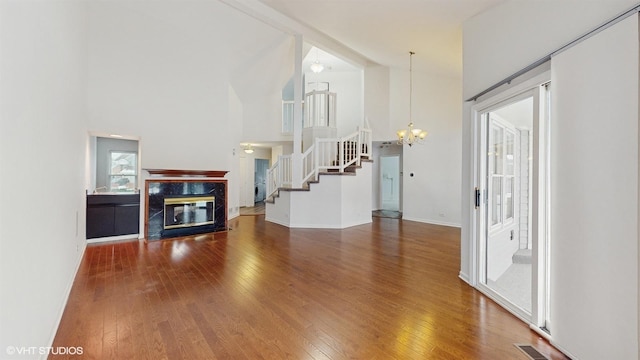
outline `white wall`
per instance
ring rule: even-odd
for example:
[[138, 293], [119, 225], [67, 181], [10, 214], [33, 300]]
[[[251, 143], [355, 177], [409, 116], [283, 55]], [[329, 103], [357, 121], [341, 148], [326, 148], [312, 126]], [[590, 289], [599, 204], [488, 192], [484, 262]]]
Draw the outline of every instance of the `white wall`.
[[[330, 87], [330, 91], [337, 94], [337, 107], [336, 118], [337, 136], [341, 137], [353, 133], [362, 122], [364, 118], [363, 111], [363, 71], [336, 71], [326, 70], [318, 74], [308, 73], [305, 78], [307, 83], [306, 89], [316, 89], [315, 85], [309, 85], [309, 83], [322, 82], [329, 82]], [[320, 88], [325, 89], [324, 84], [320, 84]]]
[[339, 229], [371, 222], [371, 207], [370, 196], [371, 190], [372, 162], [363, 162], [356, 175], [320, 175], [319, 183], [311, 184], [311, 191], [281, 191], [273, 204], [266, 202], [266, 220], [294, 228], [330, 228]]
[[[405, 146], [403, 160], [403, 196], [401, 203], [404, 219], [453, 226], [460, 226], [461, 220], [460, 200], [461, 124], [461, 110], [459, 104], [461, 97], [461, 78], [430, 72], [430, 69], [413, 68], [413, 102], [412, 106], [414, 123], [430, 133], [424, 144], [411, 147]], [[364, 72], [364, 116], [367, 117], [372, 128], [374, 141], [396, 141], [396, 130], [407, 127], [409, 120], [409, 69], [392, 69], [381, 66], [368, 66]], [[373, 207], [379, 207], [379, 194], [372, 194]], [[373, 184], [374, 193], [379, 188], [378, 179], [374, 177]], [[374, 174], [379, 174], [378, 166], [374, 165]], [[413, 171], [414, 177], [408, 176]]]
[[[89, 38], [88, 125], [91, 131], [106, 133], [122, 133], [139, 137], [141, 141], [141, 163], [143, 168], [228, 170], [230, 217], [234, 216], [240, 202], [237, 151], [246, 129], [259, 133], [279, 132], [279, 99], [273, 99], [274, 91], [279, 93], [286, 79], [287, 57], [290, 52], [290, 37], [219, 2], [195, 2], [156, 1], [152, 2], [89, 2]], [[263, 70], [273, 68], [281, 71]]]
[[[87, 45], [85, 3], [76, 1], [35, 2], [27, 1], [1, 1], [0, 6], [0, 167], [2, 171], [0, 191], [1, 214], [0, 221], [0, 357], [7, 358], [6, 347], [45, 347], [51, 345], [85, 245], [85, 190], [89, 180], [85, 178], [85, 156], [89, 146], [85, 122], [86, 61]], [[36, 353], [21, 359], [40, 357]]]
[[551, 306], [554, 341], [577, 359], [638, 359], [638, 246], [639, 206], [638, 191], [639, 149], [638, 116], [639, 56], [638, 15], [634, 15], [557, 56], [552, 59], [551, 186]]
[[469, 98], [547, 55], [590, 30], [637, 4], [637, 0], [596, 0], [584, 1], [562, 0], [526, 1], [510, 0], [472, 18], [463, 24], [463, 48], [464, 100]]
[[[523, 1], [511, 0], [478, 15], [463, 24], [463, 98], [467, 99], [482, 91], [567, 43], [633, 6], [637, 0], [587, 1], [579, 3], [579, 12], [575, 1]], [[470, 241], [471, 211], [473, 203], [470, 147], [472, 143], [470, 122], [472, 102], [465, 102], [463, 106], [462, 149], [462, 207], [461, 276], [466, 279], [470, 271]]]
[[[244, 108], [242, 141], [251, 142], [267, 142], [291, 140], [291, 135], [282, 135], [282, 91], [286, 84], [293, 74], [294, 66], [294, 38], [289, 35], [275, 33], [271, 35], [274, 40], [248, 45], [255, 47], [257, 54], [245, 59], [240, 59], [231, 80], [233, 85], [237, 89]], [[266, 31], [267, 35], [274, 31]], [[250, 29], [244, 29], [243, 33]]]
[[[213, 21], [205, 22], [203, 16], [226, 10], [219, 5], [202, 3], [189, 7], [162, 2], [147, 3], [91, 2], [89, 6], [89, 128], [94, 131], [131, 134], [141, 138], [143, 168], [228, 170], [227, 154], [235, 144], [229, 136], [228, 113], [228, 74], [226, 60], [219, 60], [226, 52], [223, 46], [215, 47], [223, 24]], [[185, 16], [193, 17], [187, 25], [184, 20]], [[205, 143], [208, 151], [203, 151]]]
[[[227, 184], [228, 188], [228, 197], [227, 202], [229, 219], [239, 216], [239, 211], [241, 199], [241, 172], [239, 160], [239, 156], [242, 151], [241, 146], [235, 146], [229, 155], [229, 165], [230, 163], [229, 173], [224, 177], [229, 180]], [[243, 112], [242, 104], [234, 90], [230, 85], [228, 88], [228, 125], [233, 139], [241, 138], [242, 128], [234, 125], [242, 122]]]
[[390, 92], [389, 88], [390, 80], [390, 68], [383, 66], [367, 66], [364, 71], [364, 115], [367, 119], [372, 130], [373, 141], [382, 141], [395, 140], [395, 130], [390, 120]]
[[[552, 160], [552, 224], [551, 333], [555, 344], [575, 358], [585, 359], [608, 358], [639, 359], [638, 338], [638, 128], [638, 31], [636, 27], [622, 34], [613, 31], [599, 40], [595, 37], [586, 41], [604, 42], [605, 50], [597, 55], [589, 50], [565, 57], [562, 73], [556, 67], [553, 71]], [[634, 5], [635, 1], [603, 1], [581, 2], [578, 12], [574, 2], [555, 1], [533, 2], [509, 1], [471, 19], [464, 25], [464, 94], [466, 98], [490, 86], [565, 43]], [[472, 212], [471, 129], [470, 103], [465, 103], [463, 127], [463, 224], [461, 244], [461, 276], [466, 279], [470, 270], [471, 216]], [[574, 94], [554, 87], [563, 83], [578, 87]], [[611, 187], [610, 173], [619, 173], [625, 179]], [[575, 49], [580, 49], [580, 45], [556, 57], [561, 59]], [[586, 100], [585, 95], [596, 95], [599, 100]]]
[[[430, 132], [424, 143], [410, 147], [405, 145], [403, 152], [403, 219], [452, 226], [460, 226], [461, 218], [460, 200], [461, 126], [461, 110], [459, 104], [461, 97], [461, 78], [418, 71], [414, 69], [413, 80], [413, 120], [416, 126]], [[390, 108], [391, 112], [391, 122], [395, 129], [406, 128], [409, 121], [409, 82], [408, 71], [392, 69], [390, 82], [391, 96]], [[388, 136], [395, 141], [395, 131]]]

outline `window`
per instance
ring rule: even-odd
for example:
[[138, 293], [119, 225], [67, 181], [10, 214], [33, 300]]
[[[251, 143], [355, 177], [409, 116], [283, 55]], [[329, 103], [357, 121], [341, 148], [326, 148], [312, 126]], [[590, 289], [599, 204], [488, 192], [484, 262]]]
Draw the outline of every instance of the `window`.
[[109, 174], [109, 192], [135, 192], [137, 188], [137, 153], [134, 152], [110, 151]]
[[491, 196], [490, 203], [490, 217], [492, 229], [497, 229], [504, 225], [514, 221], [514, 212], [515, 170], [515, 147], [516, 135], [514, 130], [503, 125], [491, 118], [491, 127], [489, 149], [489, 160], [490, 192]]

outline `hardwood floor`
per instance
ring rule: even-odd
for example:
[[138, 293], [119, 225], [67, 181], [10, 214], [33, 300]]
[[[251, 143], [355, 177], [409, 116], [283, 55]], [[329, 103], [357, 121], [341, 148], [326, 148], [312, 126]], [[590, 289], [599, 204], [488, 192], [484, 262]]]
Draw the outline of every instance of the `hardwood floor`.
[[253, 207], [241, 207], [239, 211], [241, 216], [250, 216], [261, 215], [265, 215], [265, 202], [264, 201], [255, 203]]
[[226, 233], [154, 242], [131, 242], [89, 246], [86, 250], [53, 346], [83, 346], [82, 359], [458, 359], [526, 359], [513, 343], [530, 343], [551, 359], [566, 359], [520, 321], [458, 278], [460, 258], [459, 229], [385, 218], [374, 218], [373, 223], [341, 230], [290, 229], [265, 221], [263, 216], [242, 216], [228, 222], [233, 229]]

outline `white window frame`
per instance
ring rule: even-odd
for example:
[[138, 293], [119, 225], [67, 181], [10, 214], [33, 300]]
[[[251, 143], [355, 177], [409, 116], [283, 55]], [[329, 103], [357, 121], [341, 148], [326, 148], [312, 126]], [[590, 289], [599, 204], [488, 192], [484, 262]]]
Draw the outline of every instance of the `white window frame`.
[[[109, 192], [115, 192], [132, 193], [136, 192], [138, 181], [138, 161], [139, 161], [137, 152], [133, 151], [112, 150], [109, 151], [108, 166], [107, 183], [109, 188]], [[133, 167], [133, 174], [112, 174], [113, 164], [112, 165], [113, 154], [117, 153], [118, 154], [129, 154], [135, 156], [135, 164]], [[117, 177], [126, 177], [133, 177], [134, 188], [130, 190], [124, 191], [112, 187], [112, 180]]]
[[[500, 178], [499, 211], [500, 212], [498, 221], [490, 226], [490, 233], [497, 232], [513, 224], [515, 220], [515, 215], [516, 207], [514, 193], [516, 193], [516, 181], [517, 165], [515, 158], [518, 146], [517, 142], [518, 138], [515, 130], [495, 114], [491, 113], [489, 133], [491, 137], [489, 141], [490, 144], [494, 143], [493, 134], [493, 126], [498, 126], [501, 130], [501, 148], [498, 150], [502, 152], [500, 159], [502, 163], [499, 173], [493, 172], [489, 175], [490, 179], [487, 185], [489, 189], [489, 194], [493, 194], [493, 186], [495, 178]], [[513, 136], [512, 156], [514, 156], [511, 174], [507, 174], [507, 165], [508, 161], [507, 146], [507, 141], [508, 135]], [[497, 158], [492, 154], [488, 154], [489, 158], [489, 164], [490, 169], [495, 171], [496, 166], [495, 159]], [[492, 215], [494, 208], [494, 197], [489, 198], [489, 210]], [[511, 207], [511, 217], [507, 216], [508, 197], [510, 199]], [[507, 179], [511, 179], [511, 192], [508, 193], [506, 186]], [[506, 195], [510, 193], [510, 198]], [[496, 151], [495, 148], [490, 151]]]

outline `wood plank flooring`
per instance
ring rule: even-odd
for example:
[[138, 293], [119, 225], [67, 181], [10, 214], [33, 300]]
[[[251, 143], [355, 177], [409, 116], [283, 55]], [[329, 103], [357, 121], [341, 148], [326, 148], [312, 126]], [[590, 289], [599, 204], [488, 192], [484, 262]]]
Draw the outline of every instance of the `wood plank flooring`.
[[266, 202], [263, 201], [255, 203], [253, 207], [241, 207], [239, 210], [241, 216], [250, 216], [261, 215], [265, 215], [265, 203]]
[[456, 359], [526, 359], [513, 343], [531, 344], [551, 359], [567, 359], [520, 321], [458, 278], [460, 258], [459, 229], [386, 218], [374, 218], [373, 223], [342, 230], [290, 229], [264, 221], [264, 216], [242, 216], [230, 221], [231, 231], [224, 233], [145, 243], [141, 241], [89, 246], [86, 250], [53, 346], [83, 346], [83, 355], [68, 357], [72, 359]]

